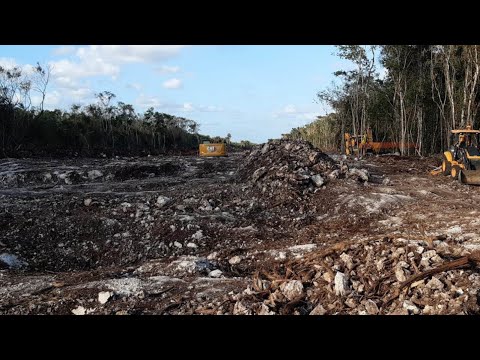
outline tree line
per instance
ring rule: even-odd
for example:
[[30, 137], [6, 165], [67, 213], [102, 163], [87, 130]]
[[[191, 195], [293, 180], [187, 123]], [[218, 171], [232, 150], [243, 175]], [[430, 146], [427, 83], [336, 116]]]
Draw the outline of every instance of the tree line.
[[[101, 92], [95, 95], [96, 102], [85, 106], [75, 104], [68, 110], [45, 110], [44, 106], [51, 69], [38, 64], [27, 72], [18, 67], [8, 68], [0, 67], [0, 157], [25, 156], [60, 155], [94, 156], [104, 154], [108, 156], [119, 155], [141, 155], [196, 151], [203, 141], [222, 141], [230, 143], [230, 133], [225, 138], [219, 137], [213, 138], [199, 134], [199, 124], [192, 120], [156, 111], [152, 107], [142, 113], [137, 113], [132, 105], [121, 102], [115, 102], [116, 95], [108, 91]], [[32, 106], [32, 98], [37, 98], [38, 105]]]
[[[480, 105], [479, 85], [480, 66], [479, 45], [342, 45], [335, 47], [340, 58], [348, 60], [353, 64], [353, 68], [348, 70], [340, 69], [334, 73], [338, 80], [334, 85], [317, 93], [318, 100], [329, 104], [335, 113], [319, 118], [313, 123], [305, 127], [292, 130], [291, 136], [313, 138], [320, 144], [327, 145], [334, 144], [343, 151], [343, 133], [348, 132], [357, 136], [365, 134], [367, 128], [371, 127], [377, 141], [395, 141], [400, 143], [400, 153], [405, 154], [416, 152], [419, 156], [437, 153], [450, 145], [450, 131], [470, 125], [477, 129], [480, 125], [478, 110]], [[402, 146], [407, 143], [416, 143], [416, 150]]]

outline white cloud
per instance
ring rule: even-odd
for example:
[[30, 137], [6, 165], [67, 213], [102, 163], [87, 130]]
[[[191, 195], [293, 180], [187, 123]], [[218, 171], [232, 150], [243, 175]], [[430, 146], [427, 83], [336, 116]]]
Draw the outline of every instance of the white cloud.
[[158, 108], [162, 106], [162, 104], [159, 99], [155, 97], [146, 96], [142, 94], [136, 99], [136, 104], [141, 107], [145, 109], [151, 107]]
[[127, 83], [127, 88], [129, 88], [139, 91], [142, 89], [142, 85], [137, 83], [129, 83], [128, 85]]
[[75, 90], [74, 90], [69, 94], [68, 98], [72, 100], [73, 102], [78, 103], [78, 102], [82, 103], [86, 101], [88, 99], [93, 99], [94, 93], [91, 89], [87, 88], [80, 88]]
[[30, 64], [18, 64], [15, 59], [11, 58], [2, 57], [1, 59], [0, 57], [0, 67], [2, 67], [6, 69], [11, 69], [15, 67], [17, 67], [21, 70], [23, 75], [30, 75], [34, 72], [35, 66], [34, 66]]
[[182, 85], [182, 81], [176, 78], [173, 78], [168, 80], [163, 83], [163, 87], [169, 89], [177, 89], [181, 87]]
[[192, 112], [194, 109], [194, 108], [191, 103], [184, 103], [183, 106], [183, 110], [188, 112]]
[[285, 118], [291, 120], [295, 120], [296, 125], [298, 123], [311, 122], [315, 120], [317, 116], [321, 115], [321, 111], [312, 111], [312, 109], [308, 109], [305, 107], [300, 108], [294, 105], [291, 104], [287, 105], [281, 110], [273, 113], [273, 118]]
[[[53, 109], [58, 105], [59, 105], [61, 98], [61, 96], [59, 92], [55, 90], [55, 91], [48, 92], [45, 97], [44, 106], [45, 108], [49, 109]], [[31, 98], [32, 102], [32, 106], [39, 106], [42, 99], [40, 95], [35, 95]]]
[[77, 47], [68, 45], [69, 46], [61, 46], [54, 49], [52, 53], [56, 56], [61, 56], [70, 55], [74, 53]]
[[180, 68], [179, 66], [171, 66], [163, 65], [155, 69], [160, 73], [163, 74], [171, 73], [175, 73], [179, 72]]
[[171, 102], [162, 102], [159, 98], [151, 96], [147, 96], [142, 94], [136, 99], [135, 104], [142, 109], [146, 109], [150, 107], [154, 107], [157, 111], [170, 113], [175, 112], [193, 113], [196, 112], [220, 112], [225, 110], [221, 107], [209, 105], [196, 105], [190, 102], [179, 103]]
[[81, 78], [101, 75], [114, 77], [118, 75], [120, 71], [120, 67], [106, 62], [100, 58], [92, 58], [78, 63], [63, 59], [63, 60], [48, 62], [52, 67], [52, 74], [55, 78], [62, 77], [72, 80]]
[[383, 80], [387, 77], [388, 73], [388, 69], [384, 67], [381, 67], [379, 70], [379, 77], [382, 81]]
[[66, 76], [59, 76], [57, 77], [52, 77], [52, 82], [58, 87], [64, 89], [74, 89], [78, 88], [78, 83], [71, 78]]
[[140, 62], [140, 63], [161, 61], [177, 55], [180, 51], [182, 49], [186, 47], [185, 45], [91, 45], [87, 47], [82, 47], [77, 50], [76, 54], [81, 60], [96, 59], [101, 59], [106, 62], [114, 64], [129, 63]]
[[182, 110], [188, 112], [221, 112], [225, 110], [221, 107], [209, 105], [210, 106], [200, 105], [194, 105], [191, 103], [184, 103], [183, 106]]
[[0, 67], [2, 67], [8, 69], [12, 68], [18, 65], [15, 60], [16, 59], [10, 58], [1, 57], [0, 60]]
[[290, 105], [285, 106], [285, 109], [284, 107], [283, 112], [288, 114], [292, 114], [297, 112], [297, 110], [295, 106], [290, 104]]
[[[113, 81], [117, 79], [120, 73], [122, 65], [129, 63], [142, 63], [163, 61], [176, 55], [186, 46], [182, 45], [91, 45], [82, 47], [73, 47], [63, 46], [54, 50], [55, 55], [61, 55], [74, 54], [73, 59], [62, 59], [48, 62], [52, 67], [52, 79], [59, 88], [67, 88], [71, 89], [82, 85], [77, 82], [81, 79], [97, 76], [105, 76], [110, 77]], [[172, 81], [168, 84], [169, 88], [177, 88], [181, 86], [180, 80]], [[174, 72], [178, 71], [179, 67], [165, 66], [164, 71]]]
[[221, 112], [225, 110], [221, 107], [213, 106], [207, 106], [199, 105], [197, 109], [198, 111], [203, 112]]

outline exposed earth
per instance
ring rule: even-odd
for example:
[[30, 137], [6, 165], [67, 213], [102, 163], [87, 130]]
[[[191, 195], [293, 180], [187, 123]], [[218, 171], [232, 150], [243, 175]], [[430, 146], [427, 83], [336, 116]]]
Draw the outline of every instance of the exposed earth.
[[449, 177], [433, 176], [428, 173], [440, 164], [440, 159], [396, 156], [368, 156], [361, 160], [334, 155], [327, 156], [304, 143], [281, 140], [260, 146], [252, 152], [236, 153], [224, 158], [201, 158], [194, 156], [56, 160], [0, 159], [0, 314], [406, 314], [480, 314], [480, 275], [476, 267], [477, 252], [480, 248], [480, 187], [462, 185]]

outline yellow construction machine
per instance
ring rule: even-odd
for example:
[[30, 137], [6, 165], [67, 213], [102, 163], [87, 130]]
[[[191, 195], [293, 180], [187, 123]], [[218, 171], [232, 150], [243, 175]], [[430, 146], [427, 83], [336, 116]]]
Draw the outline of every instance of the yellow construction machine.
[[224, 143], [215, 143], [204, 142], [204, 143], [199, 145], [199, 155], [203, 157], [225, 156], [227, 156], [226, 149], [226, 144]]
[[[374, 141], [372, 129], [369, 127], [366, 132], [363, 136], [356, 136], [349, 133], [344, 134], [345, 147], [345, 151], [346, 155], [359, 155], [364, 156], [368, 153], [372, 153], [377, 154], [401, 149], [401, 142]], [[404, 143], [404, 149], [416, 149], [417, 145], [414, 143]]]
[[463, 129], [451, 130], [451, 148], [443, 153], [443, 158], [441, 170], [444, 176], [451, 175], [454, 179], [458, 179], [459, 183], [474, 185], [480, 185], [480, 130], [473, 130], [470, 125]]

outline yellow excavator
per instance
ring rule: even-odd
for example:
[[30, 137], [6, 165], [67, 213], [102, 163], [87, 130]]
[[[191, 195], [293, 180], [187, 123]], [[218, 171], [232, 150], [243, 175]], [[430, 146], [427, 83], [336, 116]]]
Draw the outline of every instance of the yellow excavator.
[[226, 144], [224, 143], [211, 143], [207, 141], [199, 145], [199, 155], [202, 157], [210, 157], [227, 156], [226, 148]]
[[444, 176], [451, 175], [454, 179], [458, 179], [460, 183], [472, 185], [480, 185], [480, 130], [473, 130], [470, 125], [463, 129], [451, 130], [451, 148], [444, 152], [441, 170]]

